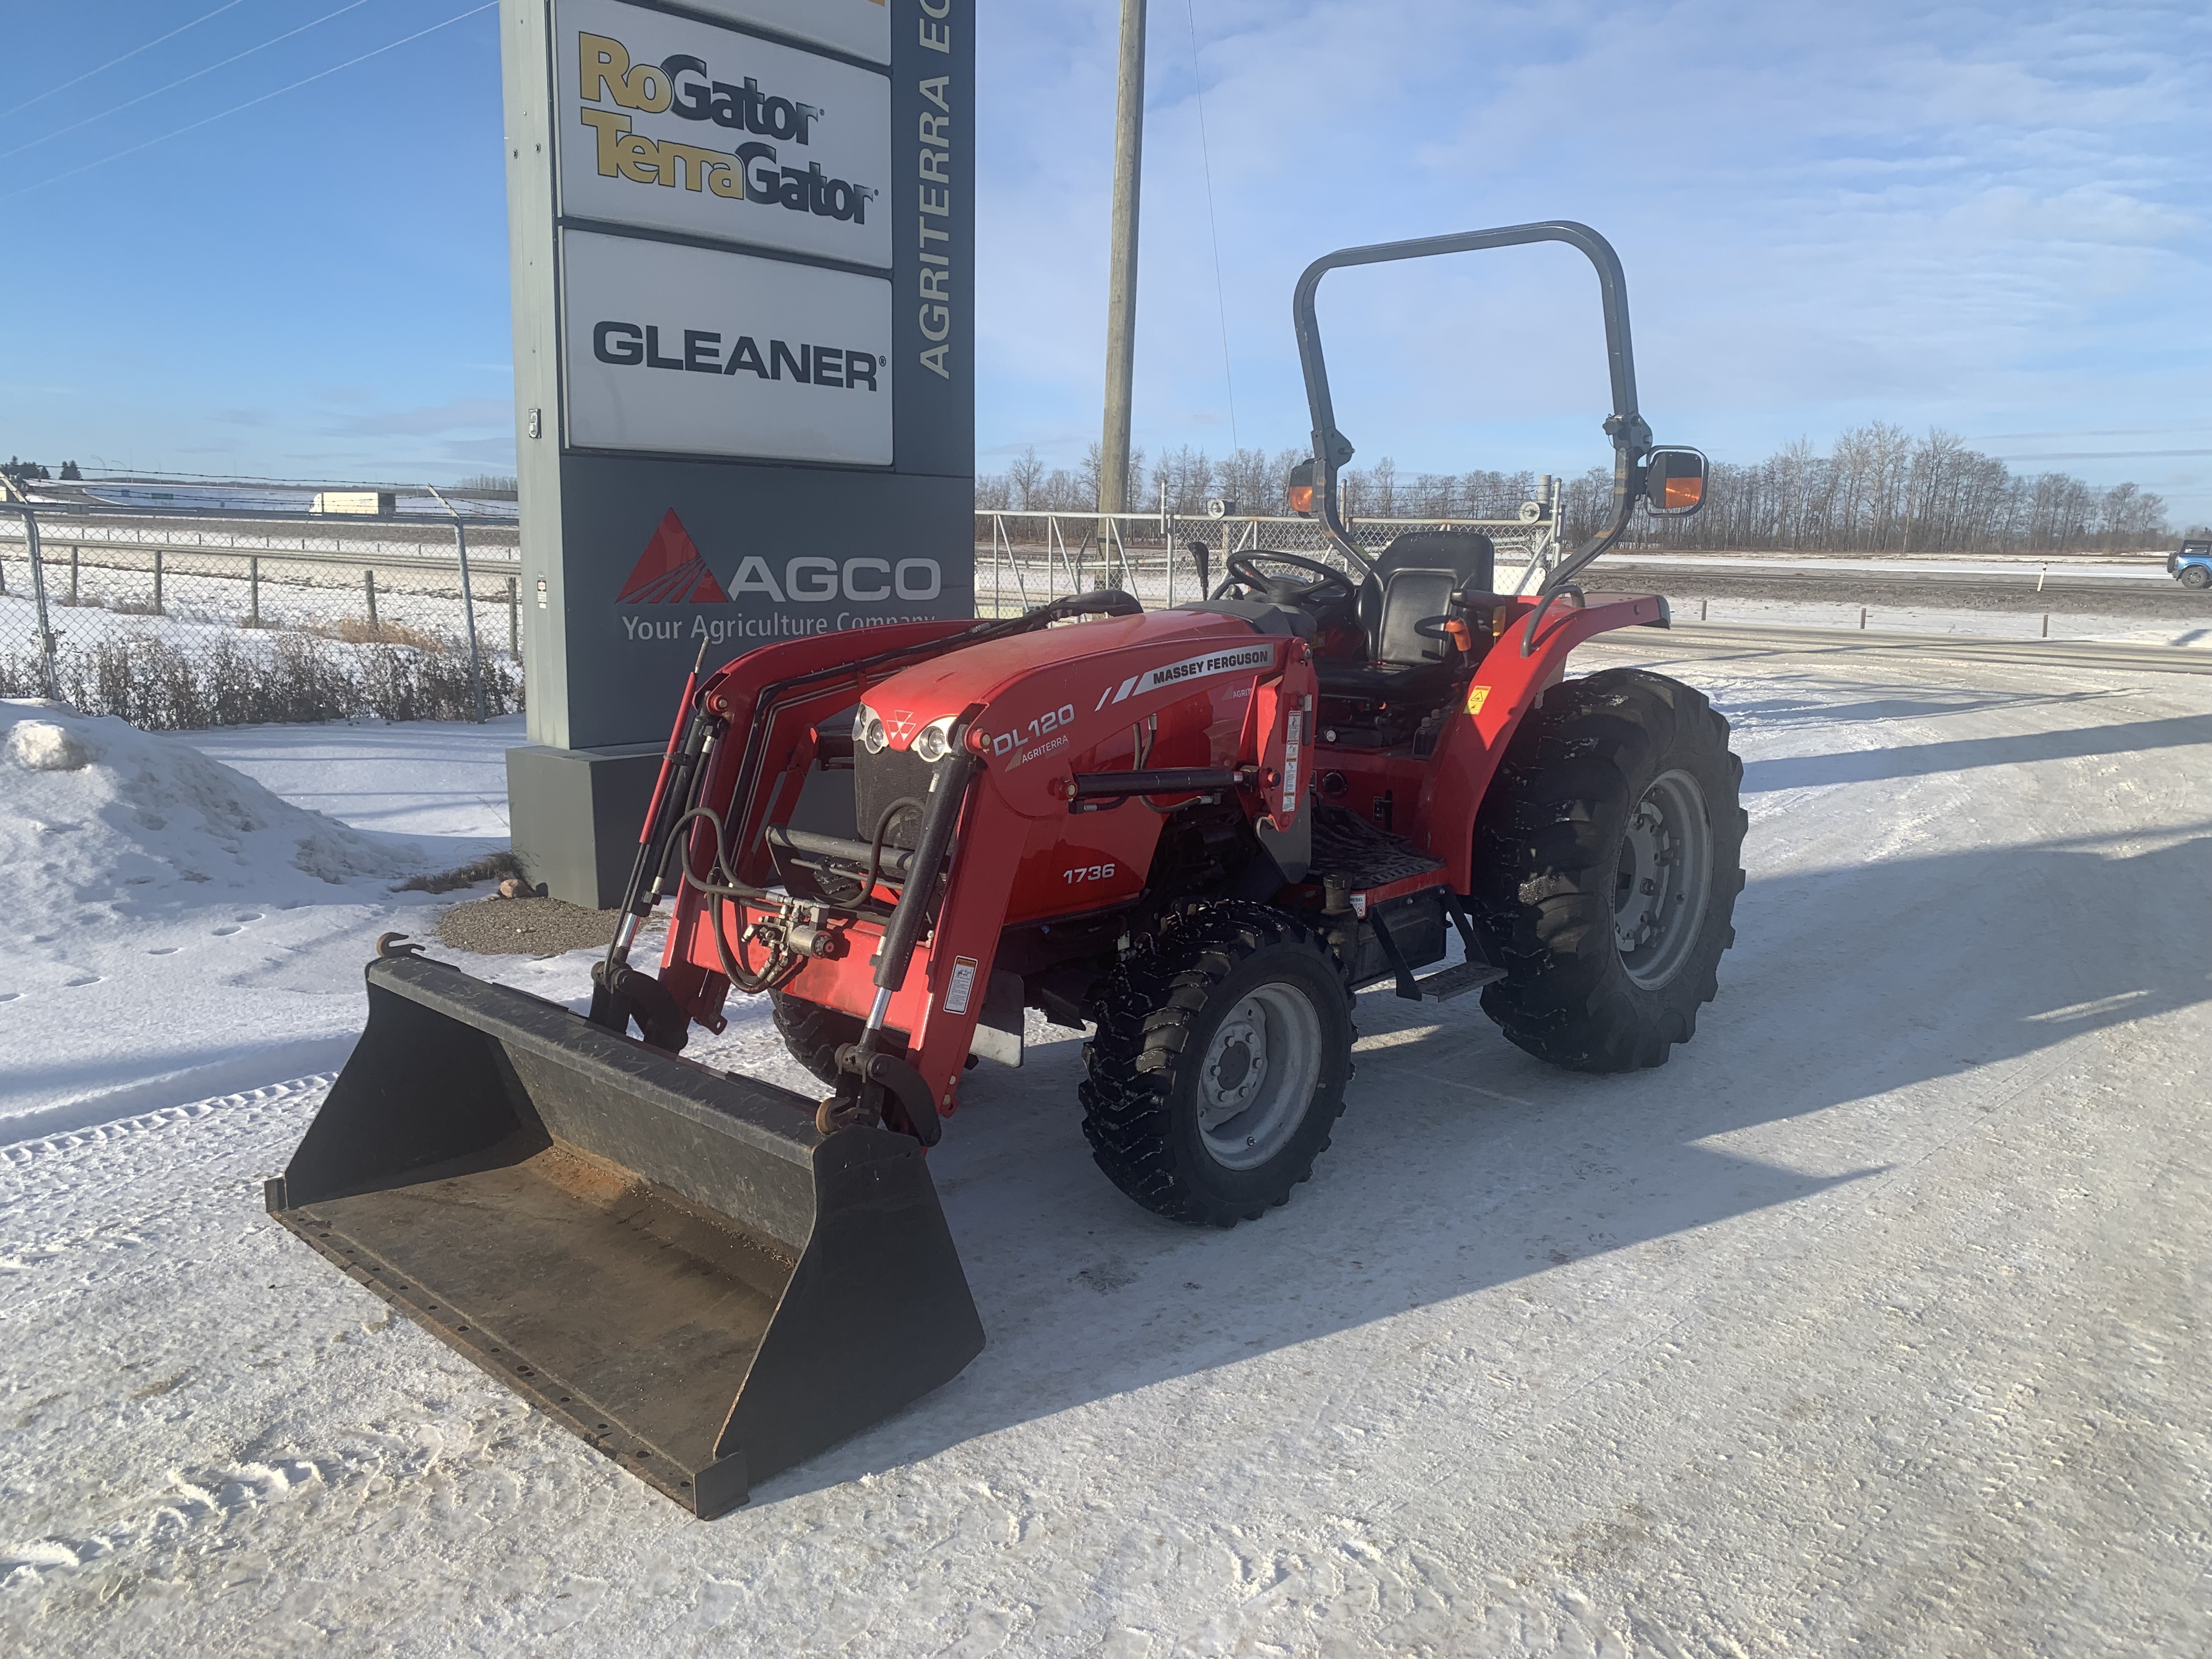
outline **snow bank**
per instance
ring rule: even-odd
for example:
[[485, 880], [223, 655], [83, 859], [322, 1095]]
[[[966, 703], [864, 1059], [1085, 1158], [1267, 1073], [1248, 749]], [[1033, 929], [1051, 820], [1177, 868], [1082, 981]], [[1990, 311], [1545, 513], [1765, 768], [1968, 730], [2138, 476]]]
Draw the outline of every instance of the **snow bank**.
[[368, 832], [287, 799], [180, 736], [149, 734], [116, 718], [84, 716], [64, 703], [0, 698], [0, 1142], [112, 1118], [154, 1104], [333, 1069], [343, 1060], [365, 1014], [361, 969], [382, 931], [422, 932], [427, 913], [452, 899], [392, 890], [404, 876], [450, 868], [486, 850], [475, 838]]
[[64, 703], [0, 699], [0, 876], [14, 897], [17, 925], [50, 920], [82, 923], [85, 905], [105, 905], [118, 921], [234, 902], [240, 893], [278, 906], [330, 900], [331, 888], [358, 881], [389, 882], [428, 868], [432, 855], [412, 839], [373, 836], [286, 801], [246, 776], [175, 739], [147, 734], [116, 718], [82, 716]]

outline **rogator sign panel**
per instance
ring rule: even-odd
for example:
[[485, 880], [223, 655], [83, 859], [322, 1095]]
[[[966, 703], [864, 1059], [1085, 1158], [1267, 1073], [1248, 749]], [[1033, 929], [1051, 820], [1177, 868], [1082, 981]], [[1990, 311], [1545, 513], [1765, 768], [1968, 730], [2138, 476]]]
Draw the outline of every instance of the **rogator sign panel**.
[[[607, 0], [562, 0], [556, 11], [555, 104], [562, 217], [656, 228], [884, 269], [891, 266], [890, 85], [883, 74], [741, 32]], [[848, 0], [828, 0], [805, 10], [834, 14]]]
[[848, 53], [881, 65], [890, 61], [890, 7], [883, 0], [686, 0], [687, 9], [761, 27], [805, 41]]
[[894, 460], [891, 285], [888, 279], [738, 254], [571, 230], [562, 235], [569, 441], [576, 447], [883, 465]]

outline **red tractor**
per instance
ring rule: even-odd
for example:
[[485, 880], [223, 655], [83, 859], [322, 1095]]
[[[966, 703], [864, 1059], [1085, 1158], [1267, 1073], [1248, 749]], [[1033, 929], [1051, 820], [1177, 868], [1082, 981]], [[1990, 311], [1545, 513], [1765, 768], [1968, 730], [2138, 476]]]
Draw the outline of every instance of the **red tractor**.
[[[1090, 1036], [1083, 1127], [1100, 1169], [1139, 1205], [1182, 1224], [1229, 1227], [1284, 1203], [1326, 1148], [1352, 1070], [1354, 994], [1374, 985], [1414, 1000], [1474, 992], [1510, 1042], [1556, 1065], [1601, 1073], [1656, 1066], [1691, 1035], [1730, 940], [1745, 823], [1726, 721], [1691, 687], [1636, 669], [1566, 678], [1571, 648], [1607, 629], [1668, 624], [1662, 598], [1585, 592], [1573, 579], [1620, 536], [1636, 507], [1682, 514], [1701, 504], [1705, 466], [1695, 451], [1654, 448], [1637, 405], [1622, 275], [1612, 248], [1589, 228], [1564, 222], [1346, 251], [1309, 268], [1293, 304], [1314, 427], [1314, 460], [1293, 484], [1343, 563], [1270, 550], [1236, 554], [1209, 597], [1155, 612], [1109, 589], [998, 621], [918, 623], [758, 648], [688, 687], [588, 1021], [421, 960], [371, 964], [372, 1027], [270, 1205], [296, 1231], [558, 1416], [703, 1513], [743, 1498], [746, 1479], [792, 1462], [958, 1371], [981, 1334], [922, 1164], [977, 1060], [1020, 1064], [1026, 1009]], [[1597, 267], [1611, 362], [1614, 484], [1608, 523], [1526, 592], [1497, 591], [1491, 543], [1473, 532], [1411, 532], [1370, 559], [1341, 525], [1336, 478], [1352, 450], [1334, 427], [1313, 299], [1335, 267], [1541, 240], [1566, 241]], [[767, 997], [790, 1049], [826, 1086], [818, 1103], [675, 1059], [692, 1024], [720, 1031], [732, 992]], [[674, 898], [658, 975], [629, 960], [641, 919]]]

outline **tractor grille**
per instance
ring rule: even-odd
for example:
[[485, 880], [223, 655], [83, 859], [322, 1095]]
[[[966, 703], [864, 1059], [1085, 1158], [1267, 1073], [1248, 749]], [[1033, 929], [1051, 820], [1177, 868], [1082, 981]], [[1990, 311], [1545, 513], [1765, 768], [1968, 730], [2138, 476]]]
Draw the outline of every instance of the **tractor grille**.
[[[857, 744], [854, 753], [855, 838], [866, 843], [872, 837], [880, 815], [902, 796], [925, 804], [935, 769], [910, 752], [888, 748], [874, 755]], [[885, 834], [885, 844], [912, 849], [918, 842], [922, 814], [919, 806], [900, 812]]]

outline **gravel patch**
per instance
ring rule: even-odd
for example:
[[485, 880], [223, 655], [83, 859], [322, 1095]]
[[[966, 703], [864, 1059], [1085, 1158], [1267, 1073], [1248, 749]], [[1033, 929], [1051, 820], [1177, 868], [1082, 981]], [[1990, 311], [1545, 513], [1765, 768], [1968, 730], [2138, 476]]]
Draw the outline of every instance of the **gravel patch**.
[[603, 949], [611, 939], [621, 912], [618, 908], [595, 910], [553, 898], [528, 897], [510, 899], [493, 897], [455, 905], [442, 915], [438, 924], [439, 939], [450, 948], [482, 955], [557, 956], [578, 949]]

